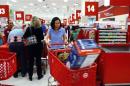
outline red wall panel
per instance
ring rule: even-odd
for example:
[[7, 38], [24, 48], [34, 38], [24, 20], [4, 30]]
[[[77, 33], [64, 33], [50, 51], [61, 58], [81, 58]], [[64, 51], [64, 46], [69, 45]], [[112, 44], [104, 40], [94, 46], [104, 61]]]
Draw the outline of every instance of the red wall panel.
[[110, 5], [117, 6], [130, 6], [130, 0], [110, 0]]
[[[115, 7], [111, 7], [111, 9], [109, 9], [110, 7], [105, 9], [104, 7], [100, 8], [101, 10], [99, 14], [100, 14], [100, 18], [102, 18], [114, 16], [125, 14], [129, 14], [129, 7], [128, 6], [124, 7], [118, 6], [113, 6]], [[104, 8], [104, 12], [103, 10]], [[110, 10], [107, 10], [108, 9]], [[105, 10], [106, 10], [106, 11], [105, 12]]]

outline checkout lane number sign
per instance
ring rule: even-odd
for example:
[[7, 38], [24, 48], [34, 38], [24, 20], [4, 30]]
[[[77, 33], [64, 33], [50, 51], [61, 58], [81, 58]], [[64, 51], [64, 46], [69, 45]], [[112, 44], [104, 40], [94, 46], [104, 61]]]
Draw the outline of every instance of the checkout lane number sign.
[[93, 16], [98, 15], [98, 2], [85, 2], [85, 16]]
[[0, 17], [9, 17], [9, 6], [7, 5], [0, 5]]

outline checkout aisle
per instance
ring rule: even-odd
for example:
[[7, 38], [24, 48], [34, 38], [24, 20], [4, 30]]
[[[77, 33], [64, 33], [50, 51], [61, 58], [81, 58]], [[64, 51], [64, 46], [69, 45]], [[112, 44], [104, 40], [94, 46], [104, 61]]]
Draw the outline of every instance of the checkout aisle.
[[[37, 75], [35, 70], [33, 78], [33, 82], [28, 80], [28, 74], [23, 78], [20, 74], [18, 78], [15, 78], [12, 76], [5, 80], [0, 80], [0, 85], [1, 86], [1, 84], [19, 86], [48, 86], [48, 80], [51, 75], [58, 81], [60, 82], [61, 86], [118, 86], [130, 86], [130, 0], [91, 0], [63, 0], [25, 0], [24, 2], [19, 0], [0, 0], [0, 31], [4, 33], [4, 30], [7, 26], [9, 20], [13, 20], [15, 24], [21, 25], [23, 27], [27, 27], [30, 23], [33, 16], [38, 16], [41, 21], [45, 26], [49, 27], [51, 19], [56, 16], [60, 18], [64, 27], [69, 27], [70, 32], [65, 31], [74, 35], [72, 36], [68, 35], [69, 42], [73, 41], [78, 39], [79, 43], [73, 42], [74, 46], [71, 46], [72, 52], [66, 49], [65, 51], [59, 52], [53, 50], [47, 54], [52, 57], [48, 59], [49, 62], [46, 74], [44, 76], [41, 80], [37, 80]], [[69, 53], [68, 59], [72, 57], [68, 66], [64, 59], [57, 59], [59, 53], [64, 53], [62, 52]], [[88, 42], [88, 46], [85, 44], [80, 43], [81, 39], [85, 39], [89, 40], [93, 39], [94, 42]], [[0, 76], [4, 75], [3, 70], [1, 64], [4, 65], [4, 62], [0, 64]], [[72, 31], [71, 27], [79, 26]], [[107, 6], [102, 2], [108, 1]], [[98, 46], [93, 48], [93, 43]], [[93, 64], [87, 66], [87, 64], [93, 62]], [[73, 37], [70, 40], [69, 37]], [[78, 68], [80, 70], [74, 70]], [[60, 73], [64, 76], [59, 75]], [[66, 6], [63, 6], [63, 2], [64, 4]], [[81, 5], [84, 4], [84, 7]], [[23, 9], [21, 8], [23, 5]], [[9, 67], [8, 65], [7, 71]], [[88, 59], [85, 58], [90, 58]], [[54, 63], [56, 64], [51, 64]], [[2, 69], [2, 74], [1, 72]]]

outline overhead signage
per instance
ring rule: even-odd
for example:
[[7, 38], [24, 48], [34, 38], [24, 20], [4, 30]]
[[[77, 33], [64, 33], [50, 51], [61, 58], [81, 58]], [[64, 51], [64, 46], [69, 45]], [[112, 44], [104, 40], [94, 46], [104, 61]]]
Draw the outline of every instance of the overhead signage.
[[0, 5], [0, 17], [9, 17], [9, 6], [7, 5]]
[[16, 11], [15, 14], [16, 16], [16, 20], [24, 20], [24, 11]]
[[85, 16], [94, 16], [98, 15], [98, 2], [85, 2]]

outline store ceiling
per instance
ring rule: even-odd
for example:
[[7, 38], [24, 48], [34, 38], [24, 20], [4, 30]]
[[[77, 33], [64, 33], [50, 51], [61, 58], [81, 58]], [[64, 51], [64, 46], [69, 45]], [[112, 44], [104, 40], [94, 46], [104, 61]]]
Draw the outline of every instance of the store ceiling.
[[[63, 0], [0, 0], [0, 5], [7, 4], [8, 4], [12, 7], [10, 8], [18, 11], [25, 10], [23, 11], [27, 14], [34, 14], [32, 15], [47, 19], [50, 18], [54, 17], [55, 16], [59, 16], [60, 18], [64, 18], [66, 15], [66, 17], [70, 15], [73, 12], [75, 12], [75, 9], [81, 9], [81, 1], [83, 0], [68, 0], [68, 2], [66, 2]], [[92, 0], [95, 1], [99, 1], [101, 3], [104, 1], [102, 0]]]

